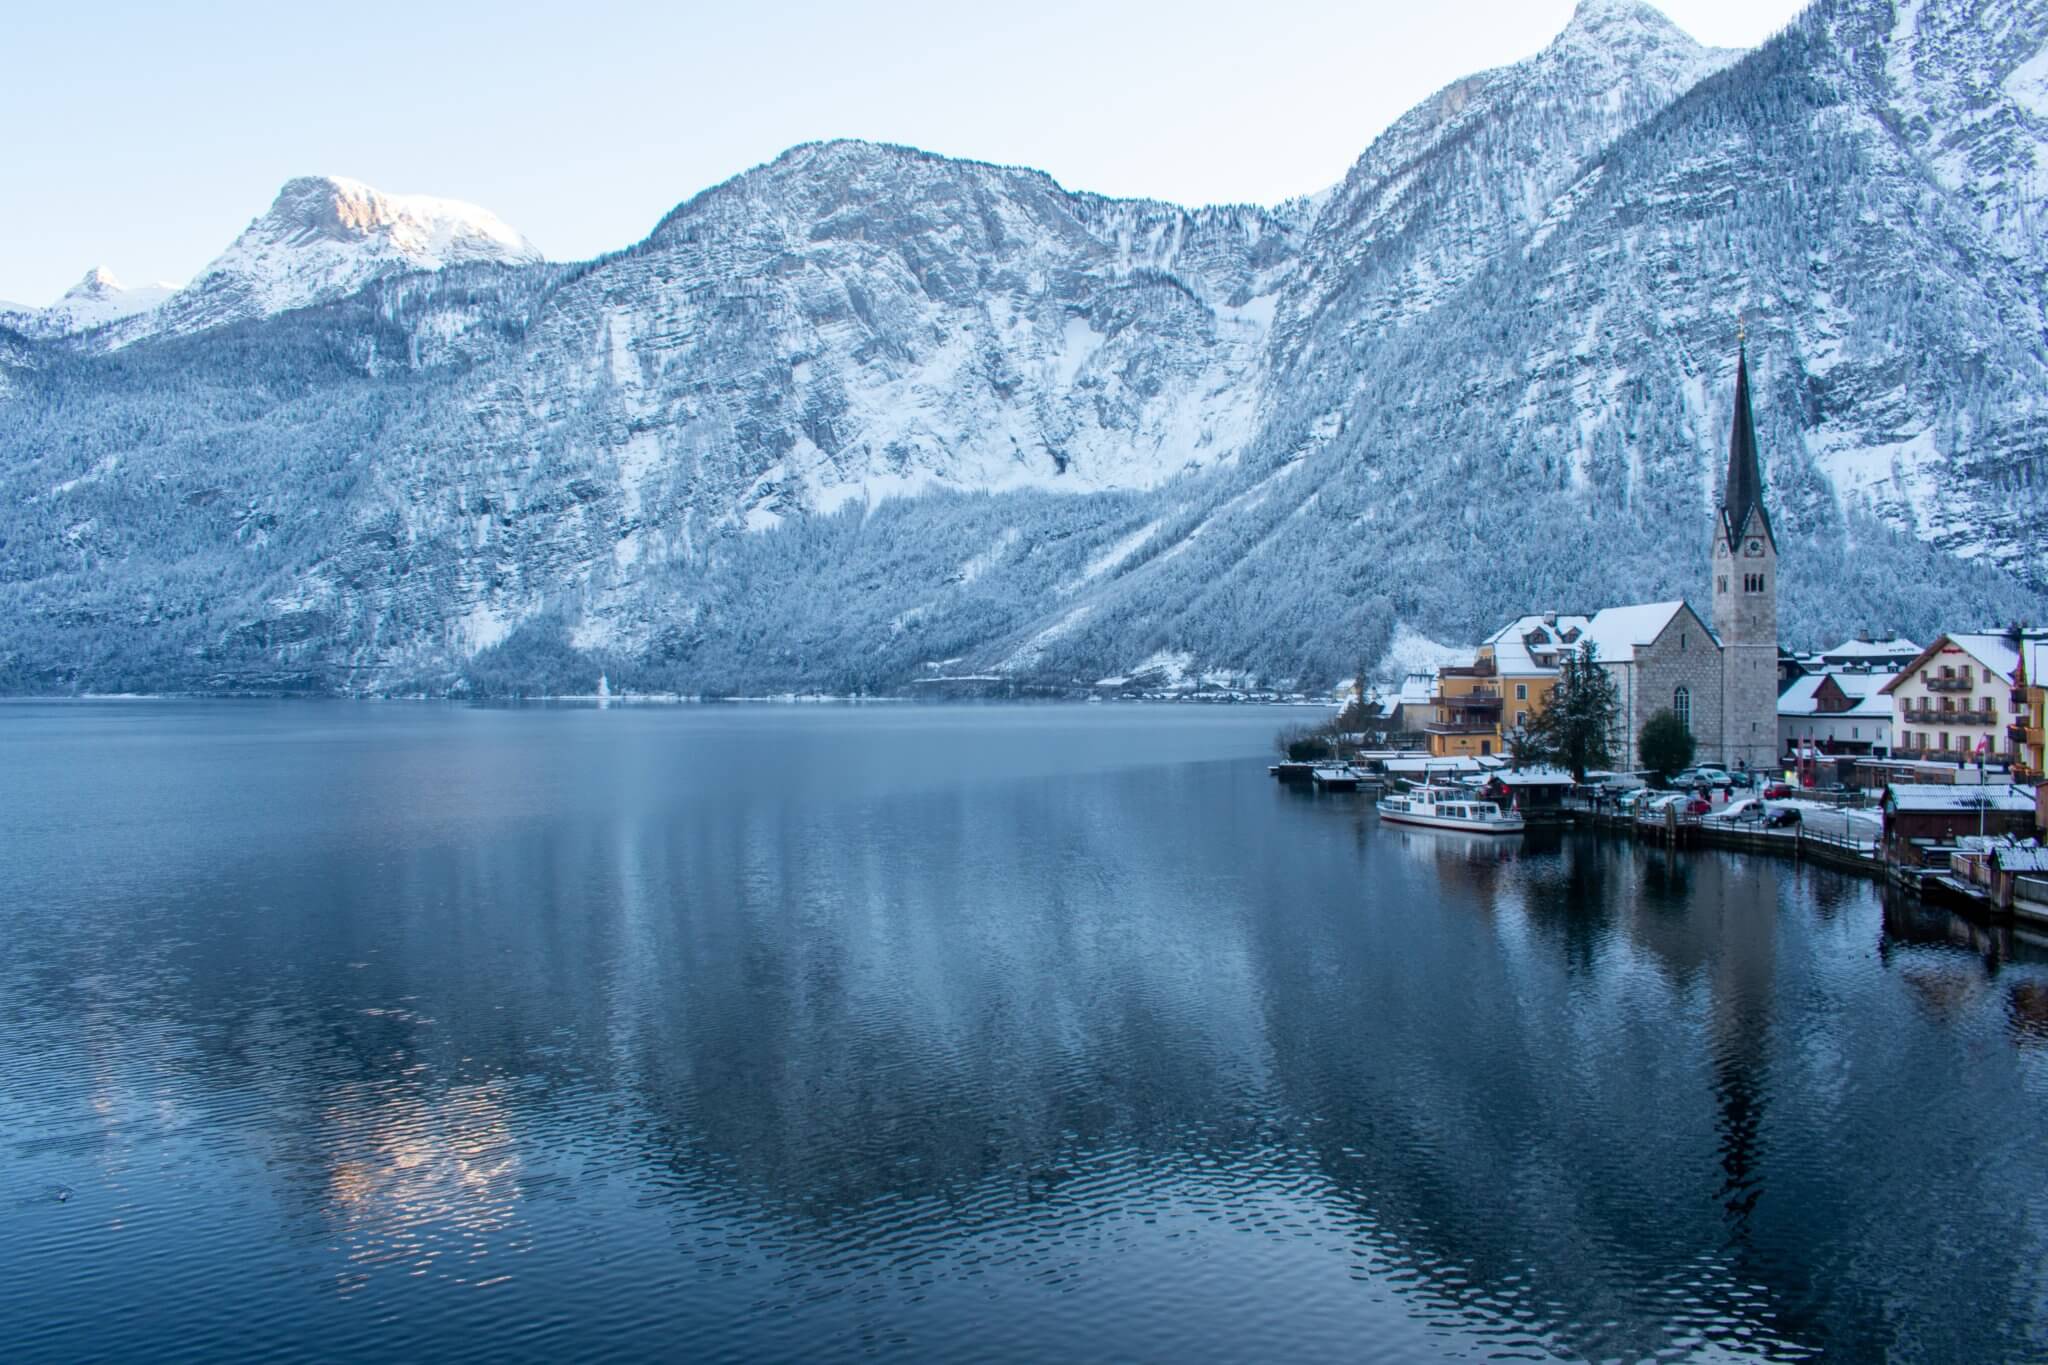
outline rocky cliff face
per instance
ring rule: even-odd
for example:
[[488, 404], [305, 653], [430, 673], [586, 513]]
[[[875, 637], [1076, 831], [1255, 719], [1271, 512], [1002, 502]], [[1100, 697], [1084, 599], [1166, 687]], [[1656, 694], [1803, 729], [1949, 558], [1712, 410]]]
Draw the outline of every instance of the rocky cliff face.
[[1545, 53], [1443, 90], [1380, 137], [1332, 194], [1280, 210], [1179, 208], [1070, 193], [1042, 174], [857, 143], [807, 145], [683, 204], [631, 250], [577, 267], [538, 265], [515, 235], [465, 214], [404, 213], [301, 181], [204, 277], [137, 327], [66, 342], [0, 338], [0, 475], [9, 498], [0, 557], [0, 683], [10, 687], [250, 686], [363, 689], [613, 684], [694, 691], [909, 688], [960, 675], [1058, 683], [1196, 674], [1308, 685], [1346, 675], [1400, 638], [1470, 639], [1523, 610], [1702, 594], [1709, 510], [1726, 433], [1737, 317], [1746, 315], [1793, 639], [1885, 624], [1913, 632], [2043, 611], [2043, 328], [2038, 166], [2047, 21], [2038, 0], [1826, 0], [1741, 62], [1695, 45], [1644, 5], [1590, 0]]

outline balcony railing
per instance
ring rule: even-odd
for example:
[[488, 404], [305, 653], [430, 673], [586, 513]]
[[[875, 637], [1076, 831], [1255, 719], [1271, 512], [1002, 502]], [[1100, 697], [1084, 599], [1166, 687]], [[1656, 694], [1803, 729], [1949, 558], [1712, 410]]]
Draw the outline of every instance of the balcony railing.
[[1930, 691], [1943, 692], [1968, 692], [1976, 685], [1970, 677], [1936, 677], [1923, 677], [1924, 686]]
[[1989, 710], [1958, 709], [1954, 710], [1922, 710], [1901, 712], [1902, 723], [1937, 727], [1944, 726], [1995, 726], [1998, 722], [1997, 714]]
[[2023, 724], [2011, 724], [2006, 727], [2006, 732], [2009, 739], [2016, 743], [2026, 743], [2029, 738], [2029, 728]]
[[1424, 730], [1427, 734], [1448, 736], [1467, 735], [1492, 736], [1497, 728], [1489, 722], [1475, 719], [1463, 721], [1430, 721], [1425, 723]]
[[1471, 665], [1455, 666], [1448, 665], [1439, 667], [1438, 671], [1439, 677], [1492, 677], [1498, 675], [1495, 663], [1485, 660], [1480, 660]]

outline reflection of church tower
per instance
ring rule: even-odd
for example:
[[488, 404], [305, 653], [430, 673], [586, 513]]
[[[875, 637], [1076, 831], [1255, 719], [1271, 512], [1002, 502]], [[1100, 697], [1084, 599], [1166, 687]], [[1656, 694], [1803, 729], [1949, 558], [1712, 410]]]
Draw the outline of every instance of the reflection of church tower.
[[1723, 687], [1722, 762], [1763, 770], [1775, 765], [1777, 732], [1777, 548], [1766, 509], [1749, 392], [1745, 346], [1739, 355], [1727, 477], [1714, 532], [1714, 627], [1722, 646]]
[[1779, 884], [1777, 866], [1768, 859], [1751, 858], [1738, 865], [1723, 861], [1711, 886], [1702, 886], [1696, 905], [1702, 913], [1712, 904], [1717, 911], [1711, 927], [1709, 1044], [1722, 1182], [1719, 1193], [1733, 1243], [1747, 1244], [1756, 1205], [1763, 1192], [1765, 1147], [1763, 1129], [1769, 1074], [1769, 1028], [1774, 998]]

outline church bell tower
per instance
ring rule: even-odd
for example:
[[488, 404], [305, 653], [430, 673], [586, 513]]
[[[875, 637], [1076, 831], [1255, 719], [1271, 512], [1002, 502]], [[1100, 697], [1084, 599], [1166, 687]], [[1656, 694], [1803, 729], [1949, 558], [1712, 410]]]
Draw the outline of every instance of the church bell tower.
[[1722, 501], [1716, 517], [1712, 558], [1714, 627], [1722, 646], [1723, 688], [1723, 761], [1732, 767], [1740, 762], [1753, 771], [1769, 771], [1780, 765], [1777, 747], [1778, 644], [1776, 614], [1778, 552], [1764, 500], [1747, 373], [1745, 337], [1739, 353], [1728, 467]]

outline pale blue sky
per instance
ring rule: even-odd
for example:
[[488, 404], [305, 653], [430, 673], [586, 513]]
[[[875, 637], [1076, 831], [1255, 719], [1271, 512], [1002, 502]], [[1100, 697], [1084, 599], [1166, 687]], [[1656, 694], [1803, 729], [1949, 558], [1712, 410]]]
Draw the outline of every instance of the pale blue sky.
[[[0, 188], [0, 299], [45, 304], [98, 263], [130, 283], [190, 278], [298, 173], [346, 174], [389, 191], [440, 194], [486, 205], [559, 260], [584, 257], [636, 242], [674, 204], [801, 141], [853, 135], [1046, 170], [1069, 187], [1187, 202], [1274, 201], [1332, 184], [1387, 122], [1448, 80], [1538, 51], [1569, 21], [1573, 0], [1457, 0], [1432, 5], [1375, 0], [1173, 0], [1169, 3], [1060, 0], [992, 7], [933, 0], [815, 3], [414, 3], [151, 5], [15, 0], [0, 49], [0, 127], [8, 147]], [[1670, 0], [1661, 8], [1702, 42], [1753, 46], [1797, 12], [1798, 0]]]

